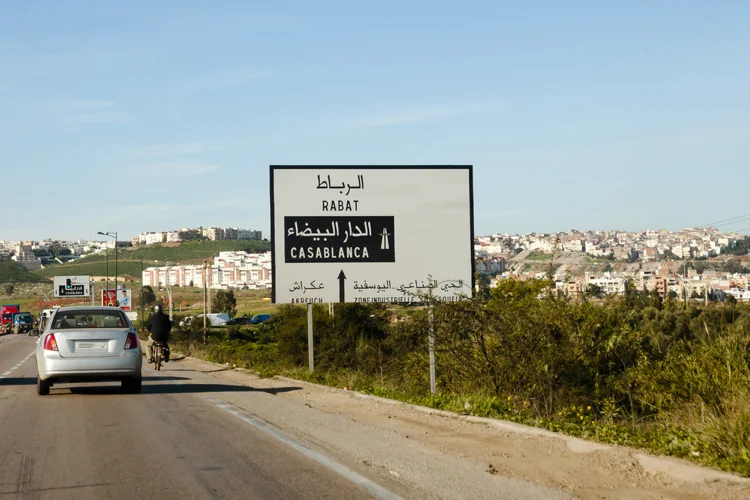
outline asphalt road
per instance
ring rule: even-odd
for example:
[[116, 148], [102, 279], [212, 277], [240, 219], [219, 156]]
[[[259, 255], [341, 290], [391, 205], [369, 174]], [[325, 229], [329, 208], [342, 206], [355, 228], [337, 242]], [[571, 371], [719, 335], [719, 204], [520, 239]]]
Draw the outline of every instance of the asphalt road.
[[198, 499], [395, 498], [393, 490], [371, 482], [351, 469], [298, 441], [216, 399], [221, 393], [235, 393], [253, 390], [244, 386], [212, 383], [193, 383], [189, 378], [144, 370], [144, 389], [141, 395], [122, 395], [116, 384], [53, 386], [51, 395], [42, 397], [36, 394], [35, 336], [0, 336], [0, 387], [0, 499]]

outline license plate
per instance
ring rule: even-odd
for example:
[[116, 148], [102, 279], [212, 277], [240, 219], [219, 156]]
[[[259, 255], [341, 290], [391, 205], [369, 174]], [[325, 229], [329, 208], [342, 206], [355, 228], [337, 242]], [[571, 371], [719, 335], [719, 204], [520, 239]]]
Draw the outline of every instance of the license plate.
[[76, 345], [77, 349], [82, 349], [80, 350], [89, 349], [106, 349], [106, 342], [77, 342]]

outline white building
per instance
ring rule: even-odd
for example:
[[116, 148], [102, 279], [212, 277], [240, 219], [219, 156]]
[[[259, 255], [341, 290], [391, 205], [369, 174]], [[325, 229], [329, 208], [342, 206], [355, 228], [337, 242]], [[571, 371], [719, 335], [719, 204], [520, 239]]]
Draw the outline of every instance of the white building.
[[169, 231], [164, 233], [164, 241], [168, 243], [178, 242], [182, 241], [181, 235], [180, 231]]
[[597, 286], [605, 293], [609, 295], [624, 295], [625, 291], [625, 279], [621, 277], [616, 277], [609, 273], [604, 273], [600, 276], [589, 275], [587, 272], [585, 279], [587, 285], [592, 285]]
[[15, 249], [15, 253], [11, 259], [15, 261], [29, 270], [36, 270], [41, 269], [42, 265], [40, 259], [36, 257], [30, 245], [26, 245], [18, 244]]
[[[260, 289], [270, 288], [272, 283], [271, 268], [271, 253], [251, 254], [244, 252], [221, 252], [214, 259], [214, 263], [206, 270], [208, 287], [215, 289], [239, 288]], [[144, 270], [142, 278], [144, 286], [159, 287], [157, 286], [203, 287], [204, 270], [202, 265], [151, 267]]]
[[237, 239], [242, 240], [262, 240], [262, 233], [261, 231], [246, 229], [237, 229]]
[[151, 232], [144, 235], [144, 243], [148, 245], [165, 242], [165, 233], [161, 232]]

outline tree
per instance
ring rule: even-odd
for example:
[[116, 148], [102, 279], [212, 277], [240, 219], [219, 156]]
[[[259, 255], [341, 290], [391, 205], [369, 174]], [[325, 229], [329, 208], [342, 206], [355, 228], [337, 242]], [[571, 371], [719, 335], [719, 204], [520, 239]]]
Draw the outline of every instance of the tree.
[[703, 275], [703, 274], [709, 267], [708, 263], [698, 261], [700, 262], [694, 262], [693, 261], [692, 266], [699, 275]]
[[3, 291], [5, 295], [12, 295], [14, 292], [14, 285], [10, 283], [7, 283], [3, 285]]
[[599, 285], [593, 284], [589, 284], [585, 293], [586, 296], [588, 297], [600, 299], [604, 297], [605, 293]]
[[233, 290], [226, 291], [222, 290], [219, 290], [212, 299], [212, 310], [221, 313], [227, 313], [231, 318], [235, 316], [237, 311], [236, 306], [236, 299]]
[[744, 272], [744, 268], [740, 260], [736, 258], [733, 258], [726, 261], [724, 265], [724, 271], [731, 274], [740, 273]]
[[678, 258], [676, 254], [670, 249], [667, 249], [662, 253], [664, 260], [678, 260]]
[[152, 287], [147, 285], [148, 286], [143, 287], [142, 298], [144, 305], [150, 306], [156, 302], [156, 295]]

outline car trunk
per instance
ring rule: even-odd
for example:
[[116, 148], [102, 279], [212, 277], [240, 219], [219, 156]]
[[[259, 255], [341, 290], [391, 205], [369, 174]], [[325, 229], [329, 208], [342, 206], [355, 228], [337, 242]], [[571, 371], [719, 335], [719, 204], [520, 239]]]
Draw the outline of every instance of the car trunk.
[[66, 358], [99, 357], [120, 357], [123, 353], [129, 329], [117, 328], [115, 329], [101, 329], [53, 330], [58, 348], [61, 357]]

